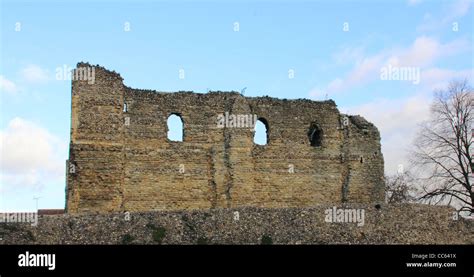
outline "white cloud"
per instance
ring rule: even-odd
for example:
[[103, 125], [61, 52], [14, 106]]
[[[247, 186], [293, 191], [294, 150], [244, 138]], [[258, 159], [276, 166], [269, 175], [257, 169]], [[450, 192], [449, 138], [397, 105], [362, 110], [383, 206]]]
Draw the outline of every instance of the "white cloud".
[[16, 85], [16, 84], [9, 80], [4, 77], [5, 76], [0, 75], [0, 90], [8, 93], [16, 93], [18, 89]]
[[473, 0], [459, 0], [452, 4], [448, 12], [445, 16], [443, 20], [443, 22], [448, 23], [452, 21], [453, 20], [458, 19], [465, 16], [469, 11], [471, 7], [471, 1]]
[[414, 6], [419, 4], [423, 1], [421, 0], [408, 0], [408, 5], [410, 6]]
[[332, 57], [336, 64], [346, 64], [350, 63], [354, 61], [359, 61], [363, 59], [364, 53], [364, 47], [360, 46], [361, 47], [344, 47], [339, 51], [333, 54]]
[[440, 51], [441, 45], [437, 40], [427, 37], [424, 36], [417, 38], [409, 49], [407, 49], [401, 53], [395, 54], [396, 56], [392, 59], [399, 59], [399, 64], [394, 65], [401, 66], [421, 66], [429, 64], [435, 60], [439, 55], [441, 55]]
[[310, 94], [308, 94], [311, 99], [315, 99], [320, 98], [326, 95], [326, 92], [321, 88], [316, 87], [312, 89], [309, 93]]
[[3, 185], [3, 189], [19, 187], [35, 187], [40, 186], [46, 182], [63, 178], [65, 167], [65, 163], [64, 159], [67, 147], [60, 139], [53, 135], [45, 129], [32, 122], [17, 117], [11, 120], [6, 128], [0, 131], [0, 181]]
[[436, 39], [424, 36], [416, 38], [411, 47], [394, 53], [386, 62], [390, 63], [394, 66], [410, 66], [423, 67], [431, 65], [437, 60], [443, 57], [451, 56], [469, 49], [469, 42], [465, 39], [457, 39], [447, 43], [443, 44]]
[[327, 84], [326, 88], [315, 88], [310, 91], [309, 96], [312, 98], [317, 98], [323, 95], [328, 94], [332, 96], [336, 93], [339, 93], [347, 90], [357, 85], [360, 85], [374, 78], [379, 75], [378, 71], [382, 65], [383, 58], [382, 54], [369, 57], [365, 58], [359, 61], [351, 72], [343, 78], [336, 78]]
[[434, 68], [429, 68], [421, 71], [421, 83], [428, 89], [432, 91], [437, 89], [446, 88], [450, 81], [455, 79], [460, 80], [466, 79], [470, 80], [474, 80], [474, 72], [472, 69], [460, 70], [454, 70], [444, 69], [433, 67]]
[[459, 0], [454, 2], [449, 6], [444, 9], [446, 11], [444, 15], [438, 16], [432, 16], [431, 14], [425, 15], [422, 22], [416, 27], [417, 31], [422, 32], [436, 31], [445, 29], [446, 26], [455, 22], [468, 14], [471, 8], [472, 0]]
[[44, 69], [37, 65], [31, 64], [21, 70], [21, 76], [23, 80], [29, 83], [35, 84], [40, 83], [44, 83], [50, 80], [50, 76], [49, 71]]
[[[424, 36], [419, 36], [409, 47], [400, 49], [384, 49], [373, 55], [358, 60], [352, 70], [344, 77], [339, 77], [329, 82], [326, 86], [312, 89], [308, 95], [312, 98], [318, 98], [327, 93], [332, 97], [336, 94], [346, 91], [354, 87], [380, 78], [380, 69], [389, 65], [396, 66], [404, 66], [417, 67], [422, 70], [431, 65], [441, 58], [457, 54], [469, 49], [469, 42], [463, 38], [454, 40], [447, 43], [441, 43], [436, 39]], [[332, 55], [337, 59], [343, 59], [350, 53], [358, 53], [350, 50], [345, 49], [339, 54]]]

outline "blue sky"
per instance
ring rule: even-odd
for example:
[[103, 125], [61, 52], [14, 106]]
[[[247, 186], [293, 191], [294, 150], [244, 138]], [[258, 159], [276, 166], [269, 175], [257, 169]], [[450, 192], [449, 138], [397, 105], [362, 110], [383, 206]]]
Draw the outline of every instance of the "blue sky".
[[[255, 1], [196, 2], [180, 1], [88, 1], [80, 3], [76, 1], [18, 1], [2, 0], [0, 25], [0, 210], [31, 210], [35, 208], [33, 197], [39, 196], [39, 208], [62, 208], [64, 204], [64, 175], [68, 149], [70, 125], [70, 81], [56, 78], [57, 69], [72, 67], [79, 61], [86, 61], [119, 72], [128, 86], [163, 91], [192, 90], [198, 92], [213, 90], [245, 90], [245, 96], [270, 96], [289, 99], [306, 98], [317, 100], [334, 99], [342, 112], [362, 115], [377, 125], [381, 132], [387, 173], [396, 172], [398, 164], [408, 164], [404, 154], [418, 123], [427, 118], [431, 93], [456, 78], [473, 78], [473, 20], [472, 1], [426, 1], [420, 0], [398, 1]], [[381, 80], [380, 71], [388, 66], [409, 67], [420, 71], [419, 83], [414, 84], [414, 80]], [[179, 79], [179, 70], [184, 70], [185, 78]]]

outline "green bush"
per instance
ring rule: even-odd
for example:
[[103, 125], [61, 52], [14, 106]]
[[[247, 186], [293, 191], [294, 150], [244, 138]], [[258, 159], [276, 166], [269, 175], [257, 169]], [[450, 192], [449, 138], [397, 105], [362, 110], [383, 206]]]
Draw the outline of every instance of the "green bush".
[[205, 245], [209, 244], [209, 242], [207, 238], [205, 237], [198, 237], [197, 242], [198, 245]]
[[157, 227], [159, 228], [155, 228], [152, 233], [153, 240], [158, 243], [161, 244], [166, 234], [166, 229], [163, 227]]
[[264, 245], [272, 245], [273, 243], [273, 241], [271, 237], [267, 235], [263, 235], [261, 239], [261, 244]]
[[125, 234], [122, 238], [122, 244], [130, 244], [136, 239], [131, 235], [129, 234]]

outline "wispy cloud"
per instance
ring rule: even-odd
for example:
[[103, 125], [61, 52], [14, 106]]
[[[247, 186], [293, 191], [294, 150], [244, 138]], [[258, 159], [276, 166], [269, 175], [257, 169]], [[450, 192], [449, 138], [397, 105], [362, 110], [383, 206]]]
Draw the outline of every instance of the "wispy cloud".
[[387, 62], [397, 66], [412, 66], [423, 67], [431, 65], [437, 60], [441, 58], [451, 56], [469, 50], [469, 42], [463, 38], [451, 41], [444, 44], [433, 38], [425, 36], [417, 37], [412, 45], [413, 46], [395, 53], [389, 58]]
[[461, 80], [465, 79], [470, 80], [474, 80], [474, 72], [472, 69], [460, 70], [441, 69], [441, 68], [434, 67], [432, 68], [426, 69], [421, 72], [421, 79], [426, 88], [431, 90], [431, 91], [447, 87], [450, 81], [455, 80]]
[[12, 94], [17, 92], [18, 90], [17, 85], [13, 82], [9, 80], [2, 75], [0, 75], [0, 91], [3, 92], [10, 93]]
[[29, 64], [31, 65], [28, 65], [20, 71], [21, 78], [26, 82], [32, 84], [46, 83], [47, 81], [51, 80], [51, 77], [49, 71], [39, 66], [34, 64]]
[[443, 15], [435, 16], [429, 13], [425, 15], [421, 23], [416, 28], [418, 32], [427, 32], [440, 30], [460, 19], [468, 14], [472, 6], [472, 0], [459, 0], [454, 2], [448, 7]]
[[410, 6], [414, 6], [419, 4], [424, 1], [422, 0], [408, 0], [408, 5]]
[[364, 52], [365, 48], [364, 46], [361, 46], [357, 47], [345, 47], [341, 48], [341, 50], [335, 53], [333, 53], [332, 57], [333, 59], [338, 65], [343, 64], [347, 64], [352, 62], [355, 61], [359, 62], [364, 56]]
[[[343, 77], [338, 77], [331, 81], [324, 87], [318, 87], [313, 89], [308, 95], [312, 98], [318, 98], [327, 93], [332, 96], [343, 92], [366, 83], [380, 78], [380, 69], [389, 65], [400, 67], [404, 67], [408, 66], [423, 69], [433, 65], [436, 61], [442, 58], [458, 54], [463, 52], [469, 50], [469, 42], [463, 38], [444, 43], [439, 42], [437, 39], [425, 36], [420, 36], [414, 40], [411, 46], [399, 49], [396, 48], [384, 49], [373, 55], [364, 57], [357, 60], [353, 69]], [[342, 59], [350, 53], [360, 53], [360, 51], [353, 51], [344, 49], [341, 54], [332, 55], [338, 59]]]
[[472, 0], [459, 0], [452, 4], [452, 5], [445, 16], [444, 15], [443, 21], [444, 23], [448, 23], [452, 21], [453, 20], [463, 17], [468, 14], [472, 4]]

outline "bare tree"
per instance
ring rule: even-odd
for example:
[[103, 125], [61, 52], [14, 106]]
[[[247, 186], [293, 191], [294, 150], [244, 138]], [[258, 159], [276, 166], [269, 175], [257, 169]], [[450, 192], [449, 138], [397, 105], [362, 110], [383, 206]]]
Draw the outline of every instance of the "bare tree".
[[474, 214], [474, 193], [472, 189], [474, 167], [472, 153], [473, 138], [474, 108], [474, 92], [465, 79], [464, 81], [452, 81], [446, 90], [436, 92], [432, 106], [430, 119], [422, 125], [415, 142], [412, 161], [423, 174], [423, 180], [422, 192], [419, 200], [433, 204], [447, 204], [458, 208], [459, 212], [464, 211]]
[[385, 180], [386, 200], [387, 203], [403, 203], [412, 202], [416, 200], [415, 194], [416, 192], [415, 187], [412, 185], [414, 181], [411, 175], [407, 172], [403, 173], [399, 173], [395, 175], [385, 176]]

